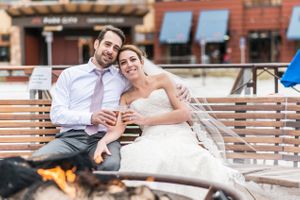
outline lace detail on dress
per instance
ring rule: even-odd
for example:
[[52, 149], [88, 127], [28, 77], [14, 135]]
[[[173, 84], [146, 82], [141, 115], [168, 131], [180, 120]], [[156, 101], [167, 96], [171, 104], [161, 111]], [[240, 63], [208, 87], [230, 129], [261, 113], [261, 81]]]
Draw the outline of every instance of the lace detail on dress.
[[[164, 89], [158, 89], [152, 91], [147, 98], [139, 98], [135, 100], [130, 104], [130, 108], [131, 108], [139, 112], [141, 115], [146, 116], [152, 116], [169, 112], [173, 110], [173, 108], [171, 105], [167, 95]], [[143, 130], [148, 127], [146, 126], [140, 126], [141, 130]]]
[[246, 181], [245, 182], [245, 177], [240, 173], [236, 171], [231, 171], [233, 172], [228, 174], [229, 180], [231, 182], [240, 184], [244, 185]]
[[198, 139], [203, 145], [215, 158], [222, 159], [222, 157], [219, 150], [215, 144], [212, 139], [207, 136], [207, 132], [203, 130], [202, 129], [200, 124], [196, 123], [192, 126], [193, 131], [195, 132]]
[[147, 98], [139, 98], [135, 100], [131, 103], [130, 107], [136, 110], [141, 114], [145, 116], [151, 116], [160, 114], [172, 111], [174, 109], [173, 108], [170, 103], [169, 99], [164, 89], [158, 89], [152, 91]]

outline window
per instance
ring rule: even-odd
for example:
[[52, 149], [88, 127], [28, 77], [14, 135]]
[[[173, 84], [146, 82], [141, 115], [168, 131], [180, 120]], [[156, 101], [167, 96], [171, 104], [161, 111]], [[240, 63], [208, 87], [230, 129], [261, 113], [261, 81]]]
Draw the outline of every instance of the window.
[[256, 7], [271, 6], [280, 6], [282, 4], [282, 0], [244, 0], [244, 5], [247, 7]]
[[1, 38], [2, 42], [9, 42], [10, 40], [10, 35], [8, 34], [5, 34], [1, 35]]
[[10, 48], [7, 46], [0, 46], [0, 62], [9, 62], [10, 60]]
[[279, 32], [280, 31], [254, 31], [248, 33], [249, 49], [249, 61], [252, 63], [257, 63], [262, 62], [260, 63], [271, 62], [279, 62], [280, 54], [280, 48], [281, 38]]
[[10, 60], [10, 35], [8, 34], [0, 34], [0, 62], [9, 62]]
[[190, 63], [191, 61], [191, 44], [187, 43], [188, 44], [171, 44], [169, 45], [169, 49], [170, 55], [169, 53], [168, 63], [173, 63], [177, 64], [182, 63]]
[[296, 41], [296, 51], [299, 50], [300, 50], [300, 41]]

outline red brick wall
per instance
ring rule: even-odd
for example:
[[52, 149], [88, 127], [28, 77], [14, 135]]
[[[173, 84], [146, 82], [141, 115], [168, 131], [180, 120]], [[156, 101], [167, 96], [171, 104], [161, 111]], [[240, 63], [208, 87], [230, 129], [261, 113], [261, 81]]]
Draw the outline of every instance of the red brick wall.
[[284, 2], [283, 0], [281, 15], [281, 22], [282, 20], [281, 28], [282, 44], [280, 50], [281, 52], [280, 57], [282, 62], [288, 62], [292, 59], [296, 52], [296, 43], [293, 41], [287, 40], [286, 36], [289, 23], [292, 12], [293, 7], [296, 6], [300, 6], [300, 1], [298, 0], [285, 0]]
[[[175, 1], [171, 2], [159, 2], [155, 3], [155, 27], [154, 54], [154, 59], [157, 60], [166, 55], [165, 49], [166, 45], [159, 44], [159, 33], [164, 15], [165, 12], [170, 11], [193, 11], [192, 34], [192, 39], [193, 43], [192, 52], [195, 55], [200, 55], [200, 49], [199, 44], [196, 43], [194, 38], [196, 33], [199, 12], [202, 10], [223, 9], [229, 9], [229, 23], [230, 39], [228, 42], [228, 46], [232, 48], [232, 63], [240, 63], [240, 50], [239, 45], [240, 37], [244, 36], [246, 38], [249, 31], [270, 30], [280, 30], [282, 41], [280, 49], [281, 52], [280, 57], [280, 62], [289, 62], [295, 53], [295, 41], [286, 41], [286, 33], [290, 18], [293, 6], [300, 5], [300, 0], [283, 0], [282, 6], [272, 7], [250, 8], [244, 7], [241, 0], [211, 0], [209, 1], [187, 1], [179, 2]], [[247, 50], [245, 55], [248, 55]], [[195, 56], [197, 57], [199, 60], [199, 56]]]

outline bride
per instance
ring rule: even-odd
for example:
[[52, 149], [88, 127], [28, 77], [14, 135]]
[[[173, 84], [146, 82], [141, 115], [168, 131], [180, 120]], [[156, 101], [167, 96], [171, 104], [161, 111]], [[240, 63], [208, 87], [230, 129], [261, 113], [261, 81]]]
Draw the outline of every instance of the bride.
[[[170, 78], [171, 74], [162, 73], [156, 66], [150, 66], [149, 60], [147, 66], [151, 74], [156, 74], [150, 76], [145, 73], [144, 64], [144, 53], [134, 45], [125, 45], [119, 50], [118, 61], [120, 69], [120, 73], [129, 80], [133, 87], [122, 95], [120, 105], [126, 105], [130, 108], [120, 115], [117, 124], [114, 128], [119, 134], [123, 133], [127, 124], [138, 124], [142, 130], [142, 135], [132, 143], [121, 148], [121, 164], [120, 171], [127, 172], [132, 172], [151, 173], [165, 175], [181, 176], [187, 178], [197, 178], [215, 182], [238, 188], [249, 197], [249, 185], [245, 183], [244, 177], [237, 171], [224, 165], [225, 153], [224, 143], [220, 131], [238, 137], [238, 135], [232, 132], [222, 124], [207, 114], [203, 108], [199, 110], [199, 103], [196, 108], [189, 103], [179, 100], [176, 95], [176, 88]], [[203, 199], [207, 191], [206, 190], [185, 186], [178, 186], [165, 183], [148, 183], [153, 189], [157, 189], [185, 195], [194, 199]], [[261, 194], [263, 193], [257, 185], [250, 189]], [[95, 155], [101, 155], [101, 151], [96, 150]], [[198, 145], [200, 140], [205, 148]], [[131, 185], [140, 184], [131, 181]], [[262, 199], [269, 199], [264, 194]]]
[[[161, 73], [150, 76], [146, 75], [143, 69], [144, 59], [143, 61], [144, 53], [133, 45], [124, 45], [119, 52], [118, 63], [120, 67], [120, 72], [132, 83], [132, 88], [122, 95], [121, 100], [121, 104], [130, 106], [130, 111], [122, 114], [122, 120], [124, 125], [131, 124], [136, 124], [140, 126], [142, 130], [142, 135], [131, 144], [122, 147], [121, 152], [121, 166], [120, 171], [129, 171], [181, 176], [187, 177], [204, 179], [224, 184], [228, 184], [237, 180], [242, 181], [243, 177], [236, 171], [223, 165], [222, 159], [212, 155], [209, 151], [199, 146], [196, 134], [188, 123], [191, 119], [191, 112], [186, 102], [179, 100], [176, 95], [176, 89], [169, 77], [165, 73]], [[159, 189], [164, 189], [180, 193], [185, 192], [178, 188], [169, 186], [165, 187], [159, 186]]]

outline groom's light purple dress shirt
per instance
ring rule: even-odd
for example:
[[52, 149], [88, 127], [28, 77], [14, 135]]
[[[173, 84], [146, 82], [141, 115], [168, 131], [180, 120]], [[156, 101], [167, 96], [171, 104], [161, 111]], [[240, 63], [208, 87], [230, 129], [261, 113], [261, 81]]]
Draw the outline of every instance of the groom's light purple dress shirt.
[[[77, 130], [84, 130], [87, 125], [91, 125], [91, 117], [92, 113], [90, 111], [91, 98], [93, 94], [97, 76], [93, 70], [97, 67], [91, 62], [91, 58], [88, 63], [71, 67], [64, 70], [61, 74], [52, 93], [52, 103], [50, 115], [52, 123], [62, 126], [61, 132], [67, 131], [72, 129]], [[127, 90], [130, 86], [129, 82], [124, 77], [120, 75], [119, 71], [115, 66], [110, 66], [109, 71], [103, 75], [104, 94], [101, 108], [110, 108], [118, 106], [121, 94]], [[105, 127], [100, 125], [98, 131], [106, 131]]]

